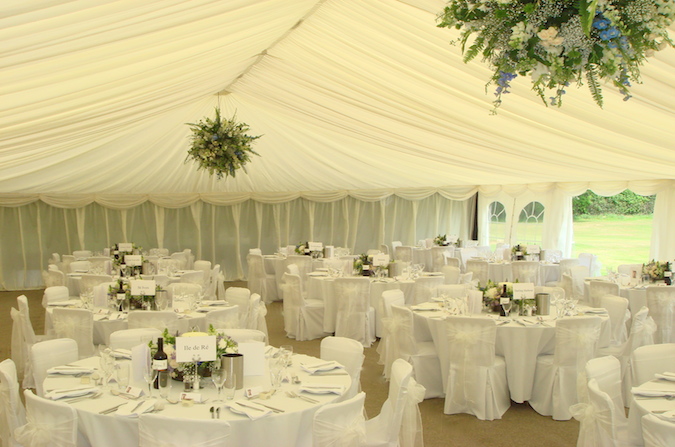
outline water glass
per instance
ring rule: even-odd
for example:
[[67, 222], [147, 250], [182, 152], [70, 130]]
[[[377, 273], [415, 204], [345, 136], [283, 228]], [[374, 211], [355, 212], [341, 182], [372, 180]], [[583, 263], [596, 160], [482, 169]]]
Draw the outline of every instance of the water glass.
[[281, 344], [279, 353], [282, 361], [283, 361], [283, 366], [286, 367], [290, 366], [292, 362], [293, 346], [291, 345], [282, 345]]
[[124, 391], [129, 384], [130, 372], [130, 366], [128, 362], [116, 362], [114, 365], [115, 379], [117, 383], [119, 391]]
[[269, 363], [270, 379], [272, 388], [278, 390], [281, 386], [284, 370], [284, 363], [283, 359], [279, 358], [279, 359], [272, 358]]
[[159, 394], [162, 399], [167, 399], [170, 393], [172, 385], [172, 380], [169, 371], [161, 371], [158, 375]]
[[235, 395], [236, 389], [236, 384], [237, 380], [227, 380], [227, 375], [232, 373], [232, 370], [224, 372], [223, 377], [224, 382], [223, 383], [223, 387], [225, 390], [225, 396], [227, 400], [233, 400]]

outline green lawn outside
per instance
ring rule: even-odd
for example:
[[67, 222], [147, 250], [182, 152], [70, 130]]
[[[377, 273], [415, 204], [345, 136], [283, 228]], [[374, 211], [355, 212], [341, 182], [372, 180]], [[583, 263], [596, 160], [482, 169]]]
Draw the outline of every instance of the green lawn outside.
[[628, 216], [606, 215], [608, 216], [593, 216], [580, 218], [574, 222], [574, 242], [572, 256], [576, 257], [580, 253], [584, 252], [596, 254], [603, 266], [601, 273], [604, 274], [607, 268], [611, 268], [615, 270], [618, 265], [628, 263], [645, 263], [649, 261], [650, 245], [652, 226], [652, 215]]

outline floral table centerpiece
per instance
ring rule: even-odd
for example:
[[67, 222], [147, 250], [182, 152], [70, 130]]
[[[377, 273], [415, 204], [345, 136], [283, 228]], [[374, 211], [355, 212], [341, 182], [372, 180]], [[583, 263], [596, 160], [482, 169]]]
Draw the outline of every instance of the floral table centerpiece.
[[[193, 331], [179, 335], [178, 333], [172, 335], [166, 327], [163, 332], [164, 346], [163, 348], [168, 358], [168, 369], [172, 378], [176, 380], [183, 381], [187, 378], [191, 382], [200, 376], [209, 375], [215, 364], [218, 360], [214, 361], [196, 362], [176, 362], [176, 356], [175, 345], [177, 336], [216, 336], [216, 342], [217, 360], [222, 354], [238, 353], [238, 343], [230, 337], [218, 331], [210, 324], [207, 332], [201, 332]], [[150, 341], [151, 355], [155, 354], [157, 350], [157, 345], [155, 341]]]
[[642, 276], [648, 276], [649, 280], [653, 282], [658, 281], [664, 280], [665, 272], [670, 269], [669, 262], [662, 262], [653, 260], [647, 264], [643, 264], [642, 271]]
[[447, 236], [445, 234], [443, 235], [439, 235], [434, 238], [434, 244], [438, 246], [448, 246], [449, 244], [447, 240]]
[[368, 275], [370, 275], [370, 267], [372, 264], [372, 258], [363, 253], [353, 260], [353, 268], [354, 272], [358, 275], [365, 275], [364, 270], [364, 266], [367, 266]]
[[[675, 17], [675, 3], [666, 0], [515, 0], [450, 0], [440, 15], [438, 26], [462, 30], [459, 38], [466, 63], [480, 54], [494, 72], [488, 84], [496, 83], [494, 110], [501, 105], [503, 94], [509, 93], [510, 82], [518, 76], [531, 76], [532, 88], [546, 105], [561, 105], [562, 96], [571, 83], [582, 84], [585, 80], [596, 103], [602, 108], [603, 100], [600, 81], [610, 81], [627, 100], [631, 97], [629, 90], [632, 81], [639, 81], [641, 64], [656, 51], [674, 45], [668, 35], [668, 28]], [[475, 39], [470, 43], [468, 38], [475, 33]]]
[[523, 258], [528, 255], [527, 248], [526, 246], [521, 244], [516, 244], [518, 245], [513, 246], [511, 250], [513, 260], [517, 260], [519, 255], [518, 256], [518, 252]]
[[246, 165], [250, 160], [250, 155], [260, 155], [251, 148], [252, 142], [261, 137], [248, 135], [249, 127], [246, 123], [236, 122], [236, 115], [229, 119], [221, 119], [220, 108], [215, 108], [215, 119], [207, 118], [197, 123], [188, 123], [192, 131], [192, 142], [185, 162], [191, 159], [197, 162], [200, 169], [205, 169], [211, 174], [216, 174], [218, 179], [229, 176], [235, 177], [236, 171], [241, 168], [246, 172]]
[[[503, 286], [496, 284], [490, 280], [488, 280], [486, 285], [483, 287], [479, 284], [479, 289], [483, 294], [483, 302], [485, 307], [491, 311], [496, 312], [500, 312], [501, 305], [500, 304], [500, 299], [502, 294]], [[512, 295], [512, 287], [511, 289], [511, 297]], [[508, 285], [507, 287], [507, 294], [508, 292]]]

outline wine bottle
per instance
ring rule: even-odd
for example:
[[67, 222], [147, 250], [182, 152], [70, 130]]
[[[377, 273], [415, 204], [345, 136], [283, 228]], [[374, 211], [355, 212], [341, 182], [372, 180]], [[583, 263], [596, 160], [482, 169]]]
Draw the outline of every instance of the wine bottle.
[[154, 388], [157, 389], [159, 388], [159, 381], [162, 380], [162, 386], [166, 385], [165, 381], [169, 379], [166, 374], [160, 374], [164, 371], [167, 371], [168, 367], [168, 358], [166, 354], [163, 349], [163, 337], [158, 337], [157, 343], [158, 347], [157, 352], [153, 355], [152, 366], [153, 369], [159, 371], [154, 383]]
[[[503, 284], [503, 288], [501, 293], [500, 296], [500, 304], [501, 302], [501, 298], [506, 298], [508, 297], [507, 292], [507, 285], [505, 284]], [[499, 305], [500, 316], [506, 316], [505, 310], [504, 310], [503, 306]]]
[[672, 283], [672, 273], [670, 265], [670, 262], [666, 262], [666, 265], [664, 273], [664, 281], [666, 285], [670, 286]]
[[126, 293], [123, 287], [123, 281], [120, 279], [118, 282], [118, 288], [116, 294], [116, 298], [118, 305], [118, 309], [121, 313], [123, 310], [123, 304], [126, 298]]
[[516, 260], [518, 260], [519, 261], [524, 259], [523, 253], [520, 245], [519, 243], [516, 247]]

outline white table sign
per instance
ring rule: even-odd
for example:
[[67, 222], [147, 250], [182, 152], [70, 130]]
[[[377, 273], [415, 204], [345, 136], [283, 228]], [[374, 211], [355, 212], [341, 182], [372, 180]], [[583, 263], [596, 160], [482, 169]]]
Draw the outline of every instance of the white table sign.
[[244, 356], [244, 366], [243, 368], [244, 376], [260, 376], [265, 374], [265, 369], [266, 365], [265, 360], [265, 344], [261, 342], [242, 342], [238, 344], [238, 352]]
[[124, 255], [124, 264], [128, 266], [142, 266], [142, 255]]
[[372, 256], [372, 265], [375, 266], [388, 266], [389, 262], [390, 262], [390, 258], [388, 254], [377, 254]]
[[535, 299], [534, 288], [534, 283], [513, 283], [513, 300], [526, 299]]
[[540, 254], [541, 250], [540, 246], [538, 245], [527, 245], [526, 248], [527, 253], [530, 254]]
[[197, 337], [176, 337], [176, 362], [211, 361], [216, 360], [217, 356], [216, 343], [216, 336], [201, 336]]
[[123, 252], [129, 252], [129, 253], [133, 252], [133, 244], [131, 243], [118, 243], [118, 251]]
[[321, 242], [308, 242], [308, 247], [310, 251], [322, 251], [323, 249], [323, 243]]
[[134, 296], [155, 296], [156, 292], [156, 282], [153, 280], [131, 280], [130, 283], [131, 289], [130, 294]]
[[448, 243], [453, 244], [457, 242], [458, 238], [458, 236], [456, 235], [452, 235], [446, 238], [446, 239]]

